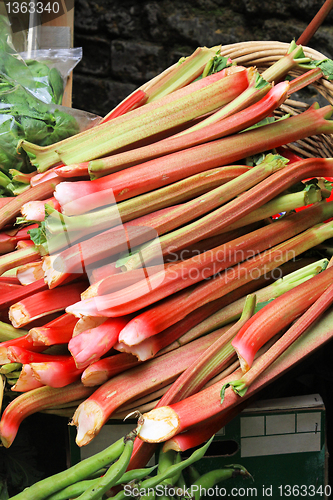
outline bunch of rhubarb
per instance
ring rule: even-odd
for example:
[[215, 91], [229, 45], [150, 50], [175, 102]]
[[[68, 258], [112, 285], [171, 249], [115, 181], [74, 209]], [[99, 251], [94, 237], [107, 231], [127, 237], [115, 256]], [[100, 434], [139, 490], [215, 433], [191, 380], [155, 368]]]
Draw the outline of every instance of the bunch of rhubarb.
[[[290, 143], [321, 134], [333, 134], [332, 107], [313, 105], [299, 115], [274, 118], [295, 91], [325, 77], [323, 65], [304, 56], [302, 47], [292, 43], [287, 54], [261, 74], [256, 68], [239, 66], [230, 59], [221, 57], [219, 47], [199, 49], [137, 90], [93, 128], [51, 146], [41, 147], [24, 141], [20, 144], [40, 173], [30, 177], [30, 188], [0, 206], [0, 341], [0, 371], [6, 382], [0, 429], [1, 442], [9, 448], [23, 419], [34, 412], [47, 411], [69, 417], [77, 429], [78, 446], [88, 445], [110, 418], [122, 418], [132, 411], [142, 411], [144, 420], [128, 468], [145, 466], [154, 450], [154, 442], [167, 441], [166, 447], [184, 449], [201, 444], [243, 408], [250, 396], [332, 337], [326, 323], [330, 317], [332, 268], [323, 251], [326, 241], [333, 237], [332, 158], [302, 157], [291, 152]], [[288, 75], [297, 66], [301, 74], [291, 80]]]

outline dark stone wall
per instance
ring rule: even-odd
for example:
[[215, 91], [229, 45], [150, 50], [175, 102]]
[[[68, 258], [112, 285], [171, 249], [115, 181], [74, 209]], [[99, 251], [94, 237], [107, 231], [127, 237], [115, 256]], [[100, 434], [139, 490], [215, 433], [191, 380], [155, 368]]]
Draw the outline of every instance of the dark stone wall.
[[[136, 88], [175, 62], [181, 57], [189, 55], [199, 46], [211, 46], [251, 40], [274, 40], [288, 42], [299, 37], [307, 25], [323, 5], [325, 0], [134, 0], [75, 0], [75, 36], [74, 45], [83, 47], [83, 59], [74, 71], [73, 92], [73, 107], [104, 115]], [[308, 45], [333, 58], [333, 13], [332, 11]]]

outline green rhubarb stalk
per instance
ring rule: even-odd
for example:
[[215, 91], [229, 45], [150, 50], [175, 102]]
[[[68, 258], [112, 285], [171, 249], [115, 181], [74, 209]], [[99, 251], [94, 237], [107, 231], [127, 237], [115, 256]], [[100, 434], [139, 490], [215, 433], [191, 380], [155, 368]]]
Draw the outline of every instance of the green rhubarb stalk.
[[292, 69], [296, 66], [307, 64], [311, 62], [311, 58], [305, 56], [302, 45], [297, 45], [293, 40], [289, 47], [286, 55], [277, 61], [262, 73], [262, 77], [266, 80], [270, 82], [278, 81], [284, 76]]
[[[322, 271], [325, 270], [328, 264], [328, 259], [325, 258], [312, 263], [282, 277], [263, 288], [256, 290], [255, 295], [256, 295], [257, 309], [267, 302], [273, 300], [288, 291], [311, 278]], [[187, 343], [199, 337], [224, 326], [239, 319], [245, 304], [246, 295], [225, 306], [192, 328], [178, 339], [175, 343], [166, 347], [161, 353], [171, 350]]]
[[214, 58], [219, 52], [220, 46], [210, 48], [204, 47], [199, 47], [189, 56], [181, 59], [175, 64], [139, 88], [144, 91], [148, 96], [147, 102], [152, 102], [158, 100], [166, 95], [187, 85], [200, 76], [204, 71], [206, 67]]
[[222, 78], [212, 75], [194, 83], [163, 98], [134, 110], [76, 135], [75, 142], [69, 138], [46, 147], [37, 146], [23, 139], [19, 144], [28, 154], [31, 162], [41, 173], [59, 162], [67, 164], [90, 160], [107, 154], [120, 148], [182, 124], [217, 109], [231, 100], [244, 90], [248, 84], [248, 75], [254, 70], [250, 69]]
[[4, 274], [7, 271], [15, 267], [23, 265], [34, 261], [40, 259], [40, 253], [38, 249], [35, 245], [33, 245], [26, 248], [22, 248], [22, 249], [11, 252], [0, 257], [0, 275]]
[[192, 364], [180, 375], [163, 397], [163, 401], [175, 402], [187, 397], [203, 388], [205, 384], [226, 367], [228, 362], [233, 358], [235, 354], [231, 342], [240, 329], [254, 313], [256, 302], [256, 294], [246, 296], [243, 309], [240, 319], [222, 335]]
[[[191, 199], [226, 183], [251, 169], [246, 166], [232, 166], [230, 167], [222, 167], [206, 171], [186, 178], [180, 181], [164, 187], [112, 205], [112, 204], [95, 212], [69, 217], [63, 214], [59, 214], [59, 219], [54, 217], [48, 217], [46, 220], [46, 229], [51, 236], [63, 231], [79, 231], [78, 236], [84, 235], [94, 232], [105, 230], [117, 225], [170, 206], [185, 202]], [[58, 214], [51, 207], [45, 206], [47, 215]], [[95, 196], [97, 202], [99, 197], [97, 192]], [[71, 242], [75, 241], [71, 236]]]
[[2, 342], [18, 338], [27, 334], [29, 332], [28, 331], [21, 329], [14, 328], [12, 325], [4, 322], [0, 321], [0, 342]]
[[[185, 135], [188, 133], [201, 128], [216, 121], [216, 120], [225, 118], [231, 112], [239, 111], [243, 109], [247, 106], [255, 102], [269, 91], [271, 87], [271, 83], [281, 80], [291, 69], [300, 64], [309, 63], [311, 59], [305, 57], [302, 47], [292, 42], [286, 55], [277, 61], [261, 74], [256, 74], [254, 85], [250, 85], [241, 95], [234, 99], [234, 101], [196, 125], [185, 131], [180, 133], [179, 135]], [[232, 111], [233, 104], [235, 111]]]
[[44, 200], [48, 198], [52, 195], [56, 185], [62, 181], [61, 177], [57, 178], [53, 178], [37, 185], [33, 187], [16, 197], [15, 197], [0, 209], [0, 228], [2, 228], [9, 223], [11, 223], [20, 213], [21, 207], [26, 203], [30, 201], [40, 200]]

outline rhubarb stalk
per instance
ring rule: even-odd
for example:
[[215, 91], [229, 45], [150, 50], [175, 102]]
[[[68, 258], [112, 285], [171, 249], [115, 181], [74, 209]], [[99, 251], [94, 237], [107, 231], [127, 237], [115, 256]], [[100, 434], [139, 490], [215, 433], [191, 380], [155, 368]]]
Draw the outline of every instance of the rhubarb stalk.
[[[267, 368], [249, 388], [245, 395], [241, 398], [235, 394], [231, 388], [226, 388], [223, 406], [220, 401], [221, 381], [192, 396], [172, 405], [155, 409], [143, 416], [144, 422], [139, 433], [140, 439], [149, 442], [162, 442], [195, 425], [205, 425], [213, 417], [228, 411], [241, 403], [246, 399], [253, 395], [283, 374], [332, 338], [333, 334], [332, 326], [333, 312], [329, 310], [285, 351], [280, 357]], [[227, 378], [232, 380], [233, 374]]]

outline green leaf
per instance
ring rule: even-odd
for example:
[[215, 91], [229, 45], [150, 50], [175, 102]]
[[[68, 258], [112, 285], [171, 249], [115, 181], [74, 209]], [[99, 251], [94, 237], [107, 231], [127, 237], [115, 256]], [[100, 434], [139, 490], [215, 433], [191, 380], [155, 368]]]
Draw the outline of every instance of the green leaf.
[[320, 68], [325, 76], [328, 80], [332, 80], [333, 78], [333, 61], [330, 59], [327, 58], [323, 60], [316, 63], [316, 66]]
[[41, 221], [38, 228], [34, 228], [28, 231], [30, 238], [34, 243], [37, 246], [47, 243], [46, 230], [45, 225], [45, 221]]

